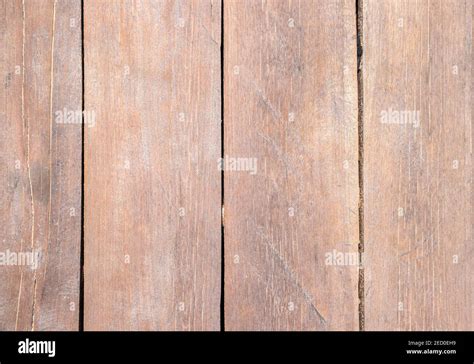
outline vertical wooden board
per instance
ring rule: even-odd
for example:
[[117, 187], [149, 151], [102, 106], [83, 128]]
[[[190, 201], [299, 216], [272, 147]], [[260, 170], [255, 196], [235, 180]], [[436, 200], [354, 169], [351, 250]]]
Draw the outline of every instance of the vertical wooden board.
[[364, 1], [363, 18], [364, 157], [365, 263], [365, 328], [369, 330], [473, 330], [474, 290], [473, 237], [472, 92], [472, 26], [473, 0], [401, 1]]
[[354, 1], [274, 0], [263, 1], [233, 0], [224, 2], [225, 76], [225, 146], [225, 330], [358, 330], [358, 171], [356, 9]]
[[2, 125], [0, 136], [2, 148], [0, 152], [0, 252], [1, 256], [0, 305], [0, 330], [78, 330], [79, 316], [79, 283], [80, 269], [82, 129], [81, 124], [62, 124], [59, 118], [65, 110], [81, 112], [81, 4], [64, 0], [52, 1], [27, 1], [5, 0], [0, 2], [1, 58], [0, 116]]
[[96, 113], [97, 121], [95, 127], [85, 128], [85, 311], [84, 324], [86, 330], [219, 330], [220, 307], [221, 181], [217, 163], [220, 153], [220, 1], [213, 0], [179, 1], [102, 1], [85, 1], [85, 110]]

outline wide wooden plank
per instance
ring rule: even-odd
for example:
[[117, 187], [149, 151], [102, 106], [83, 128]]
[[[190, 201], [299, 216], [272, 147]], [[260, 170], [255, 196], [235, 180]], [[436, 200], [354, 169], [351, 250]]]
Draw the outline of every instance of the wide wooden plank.
[[364, 154], [365, 324], [366, 330], [474, 330], [474, 237], [473, 233], [474, 217], [472, 127], [472, 28], [473, 0], [404, 1], [400, 0], [384, 1], [364, 0], [363, 21]]
[[[355, 1], [273, 0], [262, 1], [236, 0], [224, 2], [225, 127], [225, 326], [226, 330], [358, 330], [358, 166], [356, 12]], [[352, 265], [336, 260], [341, 255], [352, 260]]]
[[220, 320], [221, 181], [217, 163], [220, 153], [220, 1], [213, 0], [177, 1], [101, 1], [85, 1], [85, 110], [96, 111], [97, 123], [85, 132], [85, 284], [84, 329], [89, 330], [219, 330]]
[[80, 113], [82, 108], [81, 45], [81, 3], [64, 0], [38, 1], [2, 0], [0, 4], [0, 45], [2, 86], [0, 90], [0, 146], [0, 261], [0, 330], [77, 330], [79, 323], [79, 288], [80, 266], [82, 129], [80, 116], [77, 124], [63, 124], [61, 117], [65, 110]]

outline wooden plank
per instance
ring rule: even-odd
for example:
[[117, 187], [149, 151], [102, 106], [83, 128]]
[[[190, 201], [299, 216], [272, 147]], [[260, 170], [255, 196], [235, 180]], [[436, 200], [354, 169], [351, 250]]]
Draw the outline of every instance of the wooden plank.
[[79, 3], [64, 0], [52, 1], [26, 1], [2, 0], [0, 4], [0, 26], [2, 39], [0, 43], [2, 85], [0, 93], [0, 116], [1, 120], [0, 143], [3, 147], [0, 152], [0, 250], [1, 254], [0, 307], [0, 330], [77, 330], [79, 321], [79, 286], [80, 262], [82, 126], [56, 123], [63, 110], [81, 111], [81, 9]]
[[264, 1], [224, 1], [225, 80], [225, 178], [225, 330], [358, 330], [358, 265], [338, 265], [333, 259], [339, 253], [358, 260], [358, 171], [356, 11], [355, 1], [290, 1], [276, 0]]
[[218, 330], [220, 323], [220, 282], [221, 182], [217, 163], [220, 153], [220, 1], [102, 1], [85, 1], [85, 109], [96, 112], [97, 120], [95, 127], [87, 128], [85, 138], [85, 309], [84, 326], [86, 330]]
[[365, 278], [365, 329], [370, 330], [474, 330], [473, 202], [472, 127], [472, 26], [473, 0], [419, 1], [370, 1], [364, 1], [363, 19], [364, 129], [364, 142]]

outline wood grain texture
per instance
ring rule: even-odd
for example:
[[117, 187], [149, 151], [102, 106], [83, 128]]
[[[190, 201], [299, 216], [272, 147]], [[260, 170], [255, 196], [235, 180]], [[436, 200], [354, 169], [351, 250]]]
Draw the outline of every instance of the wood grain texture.
[[[159, 0], [84, 0], [84, 43], [81, 34], [81, 0], [0, 0], [0, 330], [78, 330], [83, 312], [84, 330], [220, 330], [222, 172], [224, 168], [225, 330], [358, 330], [360, 325], [367, 330], [474, 330], [474, 238], [472, 48], [474, 0], [363, 0], [359, 14], [362, 64], [358, 86], [356, 0], [224, 0]], [[84, 307], [80, 310], [81, 237], [84, 241]], [[358, 242], [363, 242], [363, 282], [359, 282]], [[221, 14], [224, 5], [224, 62], [221, 66]], [[224, 75], [224, 99], [221, 93], [221, 71]], [[15, 264], [15, 257], [34, 259]], [[221, 102], [226, 116], [221, 125]], [[83, 94], [82, 63], [85, 77]]]
[[[81, 125], [68, 125], [56, 123], [56, 110], [81, 110], [81, 11], [79, 3], [64, 0], [52, 1], [26, 1], [0, 0], [0, 44], [2, 84], [0, 88], [0, 117], [2, 126], [0, 132], [0, 220], [0, 251], [4, 255], [0, 269], [0, 330], [78, 330], [79, 308], [80, 243], [81, 217]], [[19, 258], [30, 252], [30, 264], [10, 265], [14, 261], [4, 257], [10, 252]]]
[[[224, 2], [225, 76], [225, 153], [229, 162], [225, 177], [225, 330], [358, 330], [358, 266], [326, 265], [326, 258], [336, 252], [358, 256], [358, 167], [356, 18], [354, 1], [286, 1], [272, 0], [266, 1], [237, 0]], [[257, 171], [235, 171], [230, 158], [256, 158]]]
[[[473, 0], [425, 1], [364, 1], [363, 21], [364, 127], [365, 293], [365, 326], [367, 330], [474, 330], [473, 202], [472, 115], [472, 28]], [[418, 122], [414, 113], [419, 112]]]
[[220, 1], [107, 1], [85, 1], [85, 109], [97, 112], [97, 125], [86, 130], [85, 151], [85, 330], [218, 330], [220, 317], [221, 182], [217, 162], [220, 155]]

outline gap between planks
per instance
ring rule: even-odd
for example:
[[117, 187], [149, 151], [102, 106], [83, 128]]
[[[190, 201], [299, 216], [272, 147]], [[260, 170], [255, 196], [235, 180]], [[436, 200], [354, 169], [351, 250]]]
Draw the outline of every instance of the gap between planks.
[[358, 290], [359, 298], [359, 331], [365, 331], [364, 313], [365, 305], [364, 299], [365, 295], [364, 288], [364, 270], [362, 265], [364, 249], [364, 180], [363, 176], [364, 160], [364, 126], [363, 119], [364, 115], [363, 74], [362, 55], [363, 57], [363, 0], [356, 0], [356, 24], [357, 46], [357, 78], [358, 100], [358, 134], [359, 138], [358, 147], [358, 166], [359, 188], [359, 274]]

